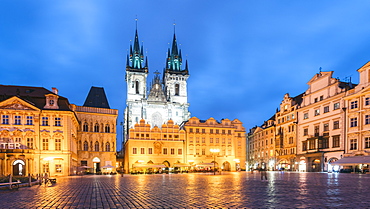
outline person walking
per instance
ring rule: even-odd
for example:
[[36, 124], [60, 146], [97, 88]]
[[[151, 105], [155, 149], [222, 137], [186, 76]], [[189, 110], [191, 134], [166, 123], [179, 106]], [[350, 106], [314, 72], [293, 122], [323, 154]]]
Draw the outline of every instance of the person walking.
[[266, 167], [261, 167], [260, 170], [261, 175], [261, 179], [262, 181], [264, 177], [266, 181], [267, 180], [267, 176]]

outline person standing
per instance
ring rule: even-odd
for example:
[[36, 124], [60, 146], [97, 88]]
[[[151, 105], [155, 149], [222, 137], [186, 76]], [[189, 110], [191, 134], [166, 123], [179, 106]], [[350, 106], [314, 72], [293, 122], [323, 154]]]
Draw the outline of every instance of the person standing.
[[262, 181], [264, 177], [266, 181], [267, 180], [267, 176], [266, 167], [261, 167], [260, 170], [261, 175], [261, 179]]

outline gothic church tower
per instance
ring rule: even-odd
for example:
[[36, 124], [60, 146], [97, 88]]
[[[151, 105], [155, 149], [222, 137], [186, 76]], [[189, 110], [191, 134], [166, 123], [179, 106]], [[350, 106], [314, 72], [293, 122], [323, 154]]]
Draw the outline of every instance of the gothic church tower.
[[140, 47], [137, 29], [136, 28], [135, 35], [134, 45], [130, 47], [130, 54], [127, 58], [126, 71], [127, 97], [124, 119], [124, 135], [126, 140], [129, 129], [134, 127], [142, 118], [152, 127], [156, 126], [160, 127], [170, 119], [176, 124], [180, 125], [183, 121], [187, 121], [190, 117], [189, 106], [187, 99], [187, 80], [189, 76], [187, 60], [184, 69], [182, 69], [182, 59], [181, 50], [178, 49], [176, 35], [174, 34], [172, 49], [168, 49], [168, 53], [165, 67], [163, 71], [163, 78], [161, 81], [158, 70], [154, 73], [155, 75], [150, 87], [149, 91], [147, 91], [148, 64], [147, 57], [144, 64], [143, 46]]

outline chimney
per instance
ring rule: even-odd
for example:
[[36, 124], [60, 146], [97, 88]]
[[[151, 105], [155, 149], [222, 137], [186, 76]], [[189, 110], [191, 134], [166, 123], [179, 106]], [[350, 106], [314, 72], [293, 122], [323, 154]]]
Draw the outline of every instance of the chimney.
[[54, 87], [52, 87], [52, 92], [57, 95], [58, 95], [58, 89]]

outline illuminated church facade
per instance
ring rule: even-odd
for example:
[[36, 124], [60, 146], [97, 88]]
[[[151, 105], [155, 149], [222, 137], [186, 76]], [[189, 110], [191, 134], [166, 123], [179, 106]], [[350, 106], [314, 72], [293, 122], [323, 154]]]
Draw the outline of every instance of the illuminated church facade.
[[168, 54], [165, 67], [161, 79], [159, 71], [155, 71], [155, 75], [148, 90], [147, 89], [147, 80], [149, 72], [147, 58], [144, 59], [143, 46], [139, 44], [137, 28], [135, 34], [134, 44], [130, 46], [130, 53], [127, 57], [126, 72], [127, 95], [126, 108], [124, 114], [124, 131], [125, 141], [128, 137], [129, 129], [134, 128], [134, 125], [139, 123], [142, 118], [152, 127], [156, 126], [160, 127], [169, 120], [173, 120], [174, 124], [180, 125], [183, 121], [187, 121], [190, 117], [189, 106], [187, 94], [187, 81], [189, 77], [188, 65], [186, 60], [184, 68], [183, 66], [181, 50], [178, 49], [176, 35], [174, 35], [171, 49], [168, 49]]

